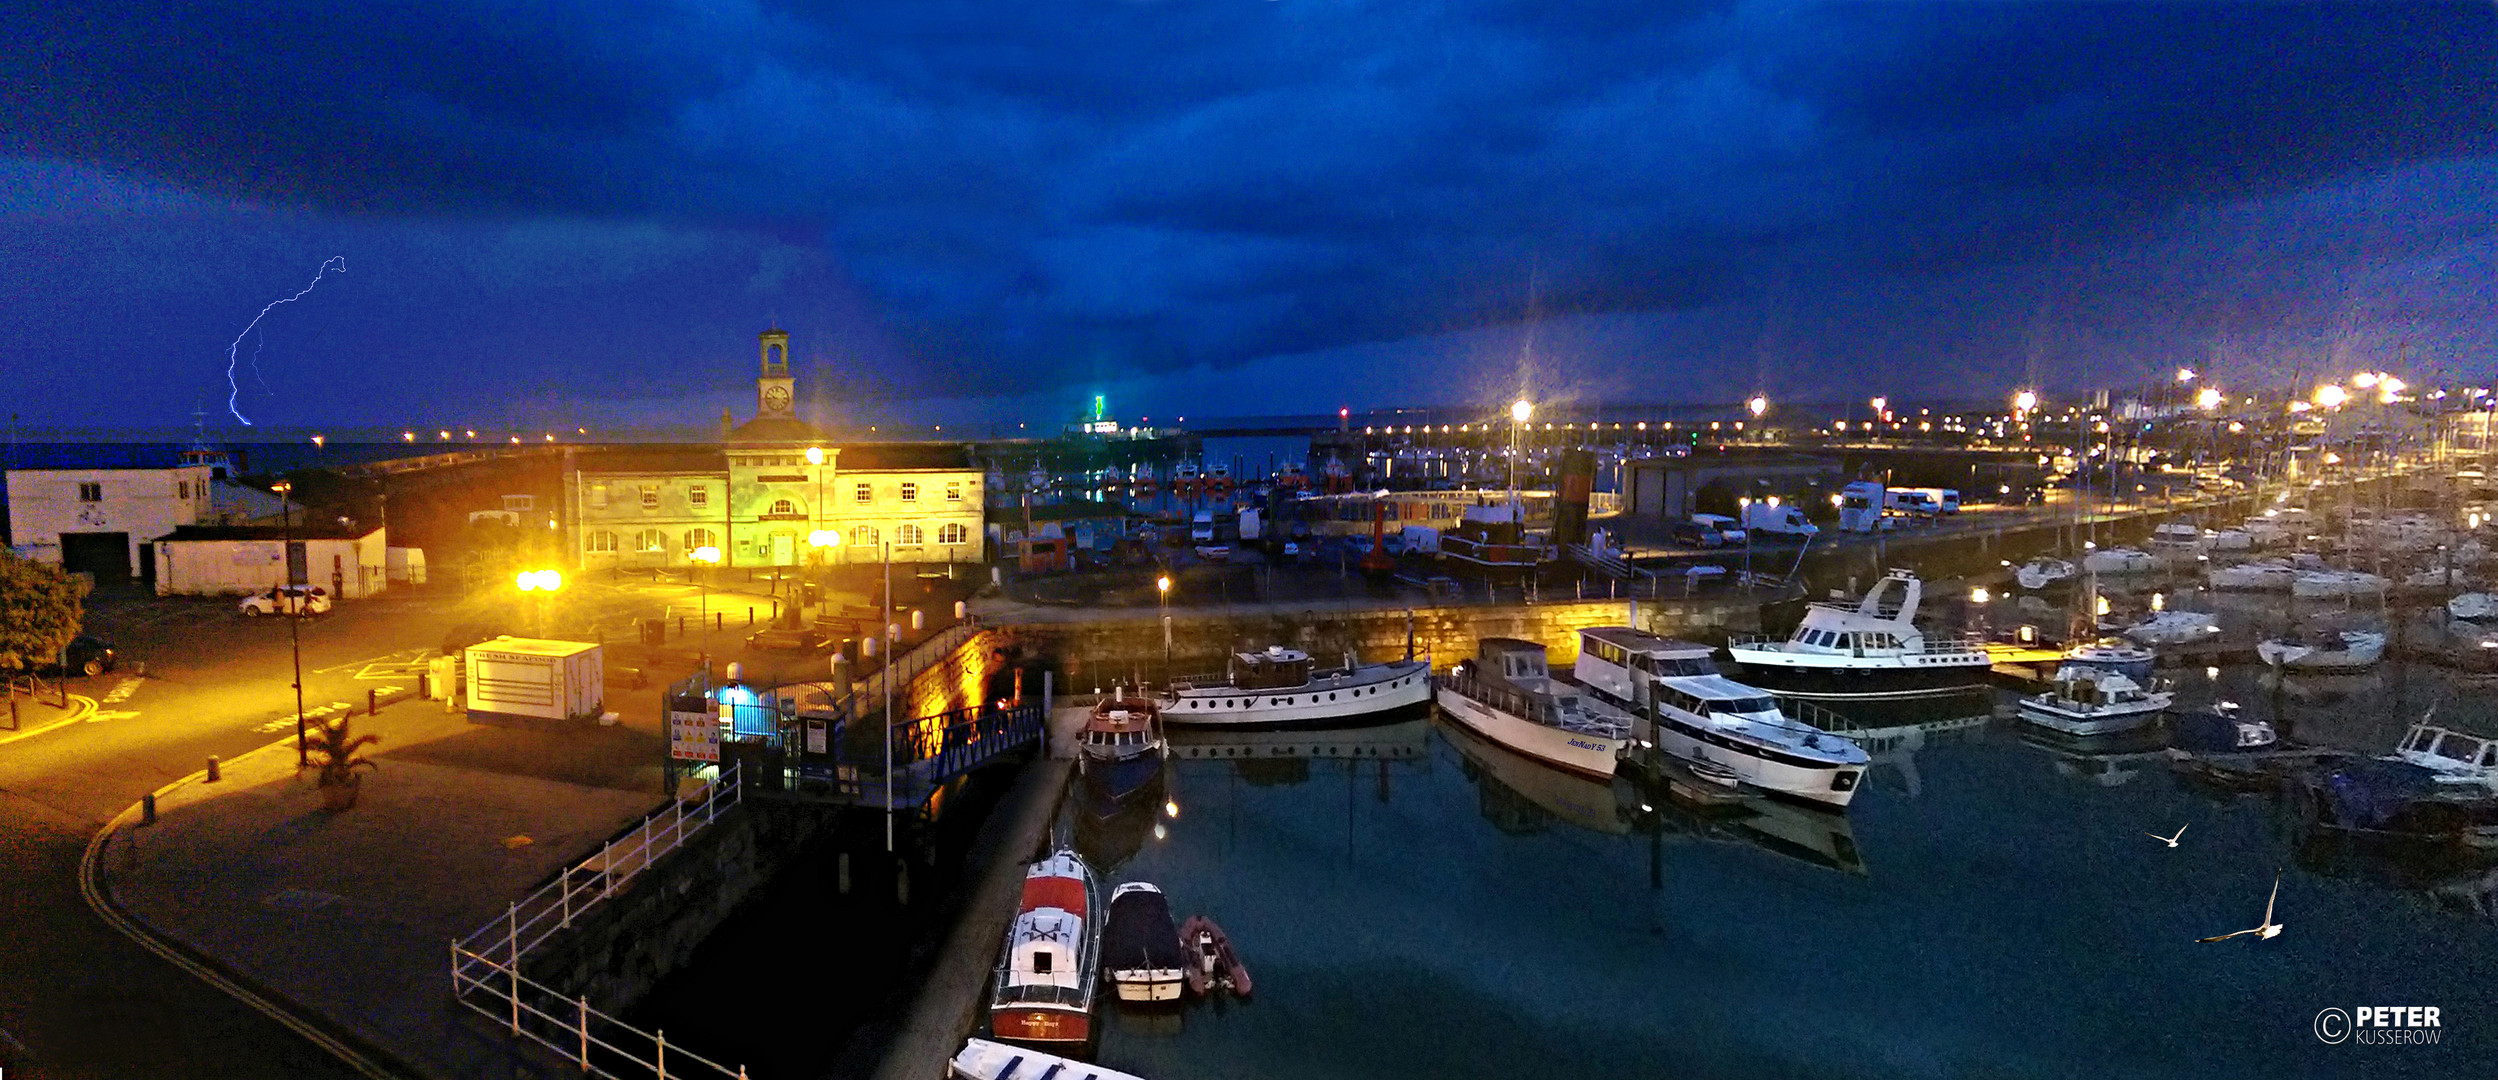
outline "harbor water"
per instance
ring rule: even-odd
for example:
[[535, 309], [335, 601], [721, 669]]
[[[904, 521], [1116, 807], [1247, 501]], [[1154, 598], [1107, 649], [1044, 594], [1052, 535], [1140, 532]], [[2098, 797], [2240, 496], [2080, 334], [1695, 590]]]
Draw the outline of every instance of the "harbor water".
[[[2498, 1051], [2498, 874], [2486, 856], [2368, 851], [2307, 834], [2280, 796], [2199, 787], [2141, 741], [2101, 747], [2043, 738], [1997, 712], [1992, 694], [1891, 714], [1866, 789], [1845, 815], [1763, 800], [1732, 809], [1688, 811], [1627, 777], [1608, 785], [1571, 777], [1487, 744], [1437, 718], [1355, 731], [1175, 736], [1165, 803], [1099, 822], [1072, 799], [1061, 824], [1110, 882], [1148, 879], [1168, 891], [1175, 915], [1207, 913], [1223, 925], [1255, 977], [1256, 996], [1149, 1013], [1106, 1003], [1098, 1062], [1153, 1078], [1635, 1077], [2204, 1077], [2486, 1075]], [[2178, 670], [2183, 705], [2231, 698], [2297, 737], [2392, 739], [2434, 702], [2442, 718], [2485, 729], [2496, 711], [2475, 684], [2438, 670], [2393, 664], [2353, 685], [2283, 684], [2246, 665]], [[2320, 1011], [2366, 1005], [2439, 1007], [2436, 1044], [2324, 1043], [2315, 1030]], [[2278, 873], [2280, 937], [2201, 944], [2195, 939], [2259, 925]], [[2145, 835], [2184, 830], [2176, 849]]]

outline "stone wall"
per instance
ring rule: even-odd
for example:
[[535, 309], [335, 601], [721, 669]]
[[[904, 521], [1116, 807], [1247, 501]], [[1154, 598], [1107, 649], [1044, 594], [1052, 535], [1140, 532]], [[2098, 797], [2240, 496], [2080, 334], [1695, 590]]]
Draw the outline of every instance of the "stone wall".
[[755, 801], [740, 803], [631, 881], [623, 891], [577, 915], [571, 925], [524, 959], [524, 974], [568, 994], [585, 995], [595, 1008], [618, 1014], [691, 957], [696, 949], [746, 898], [769, 881], [787, 861], [798, 857], [817, 833], [833, 825], [837, 811], [827, 808]]
[[[1408, 608], [1382, 608], [1353, 611], [1307, 611], [1296, 613], [1204, 614], [1174, 613], [1171, 619], [1171, 667], [1176, 674], [1222, 671], [1227, 654], [1280, 644], [1308, 651], [1323, 663], [1333, 663], [1349, 649], [1368, 662], [1405, 656], [1409, 621]], [[1633, 604], [1627, 600], [1602, 600], [1528, 604], [1419, 607], [1409, 610], [1415, 654], [1428, 654], [1438, 670], [1474, 655], [1480, 638], [1502, 636], [1544, 642], [1556, 665], [1575, 661], [1578, 629], [1627, 623]], [[1158, 682], [1163, 676], [1163, 639], [1155, 616], [1136, 618], [1016, 626], [1009, 629], [1021, 646], [1066, 674], [1062, 689], [1077, 693], [1139, 678]], [[1758, 622], [1758, 605], [1739, 597], [1701, 601], [1645, 600], [1636, 603], [1642, 629], [1667, 635], [1753, 628]]]

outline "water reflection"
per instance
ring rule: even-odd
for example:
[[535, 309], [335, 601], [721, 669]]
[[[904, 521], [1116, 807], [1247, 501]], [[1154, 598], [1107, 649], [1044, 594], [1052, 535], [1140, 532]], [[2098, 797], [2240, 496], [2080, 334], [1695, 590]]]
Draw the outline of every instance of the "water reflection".
[[1444, 721], [1437, 726], [1440, 735], [1461, 753], [1466, 777], [1476, 782], [1480, 815], [1503, 832], [1518, 836], [1539, 833], [1555, 822], [1610, 835], [1630, 832], [1638, 808], [1628, 780], [1601, 781], [1557, 769], [1518, 755], [1474, 734], [1461, 724]]
[[2149, 771], [2166, 772], [2169, 758], [2165, 745], [2167, 735], [2164, 723], [2109, 736], [2074, 737], [2023, 724], [2018, 737], [2020, 742], [2052, 754], [2056, 774], [2108, 789], [2132, 783]]

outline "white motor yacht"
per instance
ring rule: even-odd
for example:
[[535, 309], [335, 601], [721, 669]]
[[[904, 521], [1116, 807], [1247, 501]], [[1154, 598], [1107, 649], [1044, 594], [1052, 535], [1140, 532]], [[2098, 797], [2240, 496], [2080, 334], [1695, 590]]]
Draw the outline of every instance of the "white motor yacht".
[[2069, 585], [2078, 575], [2079, 570], [2073, 563], [2060, 559], [2042, 557], [2028, 561], [2015, 570], [2014, 579], [2019, 588], [2033, 592], [2049, 590]]
[[1383, 721], [1400, 711], [1425, 711], [1432, 695], [1428, 661], [1411, 659], [1364, 665], [1348, 654], [1342, 667], [1317, 671], [1311, 655], [1300, 650], [1271, 645], [1266, 651], [1234, 653], [1224, 674], [1178, 678], [1160, 697], [1162, 723], [1175, 727], [1314, 727]]
[[2388, 636], [2382, 632], [2349, 630], [2336, 631], [2320, 629], [2279, 638], [2268, 638], [2258, 643], [2256, 653], [2266, 664], [2287, 672], [2322, 672], [2362, 670], [2374, 666], [2382, 658]]
[[1621, 626], [1581, 630], [1581, 650], [1575, 669], [1579, 682], [1592, 692], [1630, 710], [1636, 730], [1662, 752], [1695, 765], [1721, 767], [1742, 782], [1767, 792], [1843, 808], [1853, 799], [1869, 759], [1865, 750], [1840, 734], [1789, 715], [1789, 710], [1810, 706], [1783, 706], [1768, 692], [1719, 675], [1706, 646], [1660, 638]]
[[2215, 616], [2209, 613], [2171, 610], [2154, 613], [2123, 631], [2126, 637], [2145, 645], [2179, 645], [2200, 642], [2217, 636], [2222, 632]]
[[2085, 571], [2105, 575], [2139, 574], [2156, 572], [2161, 566], [2156, 556], [2142, 550], [2128, 547], [2118, 547], [2093, 550], [2083, 555], [2082, 566]]
[[1732, 635], [1727, 648], [1745, 681], [1794, 697], [1840, 699], [1894, 697], [1925, 693], [1946, 693], [1985, 683], [1993, 663], [1975, 638], [1966, 636], [1929, 636], [1913, 624], [1922, 589], [1921, 581], [1908, 570], [1893, 569], [1855, 605], [1812, 603], [1795, 630], [1783, 640], [1757, 635]]
[[948, 1063], [947, 1076], [953, 1080], [1115, 1080], [1142, 1080], [1135, 1075], [1029, 1048], [1016, 1046], [975, 1037], [967, 1040], [966, 1044]]
[[2072, 736], [2098, 736], [2134, 730], [2151, 724], [2171, 703], [2173, 696], [2168, 690], [2148, 688], [2120, 672], [2079, 666], [2061, 667], [2045, 693], [2021, 698], [2017, 707], [2023, 720]]
[[1578, 686], [1549, 672], [1544, 645], [1511, 638], [1484, 638], [1479, 643], [1479, 656], [1459, 663], [1448, 675], [1435, 679], [1436, 701], [1452, 718], [1481, 735], [1513, 751], [1590, 777], [1609, 778], [1615, 773], [1620, 753], [1631, 736], [1630, 715], [1583, 692]]

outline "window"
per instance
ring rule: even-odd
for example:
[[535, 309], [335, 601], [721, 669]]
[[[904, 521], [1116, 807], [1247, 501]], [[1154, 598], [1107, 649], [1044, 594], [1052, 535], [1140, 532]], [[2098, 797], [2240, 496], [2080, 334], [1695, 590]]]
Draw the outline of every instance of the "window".
[[606, 484], [601, 483], [591, 485], [589, 498], [590, 506], [595, 509], [605, 509], [608, 505], [608, 488]]
[[775, 501], [771, 506], [769, 513], [774, 516], [795, 516], [798, 512], [793, 501], [788, 499], [781, 499]]
[[188, 501], [191, 497], [191, 486], [189, 480], [182, 480], [177, 482], [177, 499]]
[[659, 487], [655, 484], [642, 484], [640, 488], [640, 501], [642, 508], [646, 511], [656, 510], [659, 505]]
[[879, 542], [879, 533], [873, 526], [861, 525], [854, 528], [851, 539], [852, 546], [874, 548]]
[[716, 547], [718, 543], [717, 538], [712, 531], [700, 528], [687, 530], [685, 538], [685, 548], [689, 553], [694, 550], [705, 547]]
[[919, 486], [914, 482], [904, 482], [899, 485], [899, 496], [902, 502], [916, 502]]
[[664, 533], [657, 529], [641, 530], [637, 538], [637, 550], [647, 553], [665, 552], [666, 547], [666, 538]]
[[502, 510], [514, 512], [531, 511], [534, 507], [534, 497], [530, 495], [501, 495]]
[[1053, 954], [1045, 951], [1037, 951], [1032, 955], [1033, 965], [1033, 973], [1038, 974], [1051, 974], [1053, 965]]
[[869, 483], [862, 482], [856, 484], [854, 488], [854, 501], [862, 505], [871, 503], [873, 499], [873, 486]]
[[924, 531], [921, 526], [914, 524], [904, 524], [897, 527], [896, 532], [896, 545], [902, 547], [918, 547], [924, 543]]
[[945, 489], [945, 499], [950, 502], [960, 502], [963, 498], [963, 486], [960, 481], [946, 483]]
[[688, 501], [691, 506], [698, 509], [707, 507], [708, 499], [708, 487], [699, 484], [689, 487], [687, 493]]
[[968, 527], [960, 523], [948, 523], [940, 528], [938, 542], [942, 545], [961, 545], [968, 542]]
[[590, 533], [586, 539], [586, 550], [595, 553], [613, 553], [616, 549], [617, 539], [616, 534], [611, 531], [600, 530]]
[[79, 501], [92, 503], [101, 502], [103, 497], [100, 482], [78, 483], [78, 495]]

